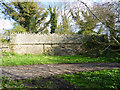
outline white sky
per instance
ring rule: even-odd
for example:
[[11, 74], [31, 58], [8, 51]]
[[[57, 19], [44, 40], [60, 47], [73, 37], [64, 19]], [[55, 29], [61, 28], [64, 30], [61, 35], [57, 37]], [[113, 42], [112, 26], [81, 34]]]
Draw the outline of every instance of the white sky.
[[[3, 18], [0, 18], [0, 33], [3, 33], [3, 28], [4, 30], [7, 29], [12, 29], [13, 28], [12, 23], [14, 23], [8, 20], [4, 20]], [[84, 2], [89, 6], [92, 5], [93, 2], [98, 2], [102, 3], [116, 1], [120, 1], [120, 0], [88, 0], [90, 1], [86, 0], [80, 0]], [[50, 3], [55, 2], [64, 2], [62, 1], [67, 2], [74, 2], [78, 0], [32, 0], [34, 1], [47, 2], [52, 2]], [[8, 1], [17, 1], [15, 0], [5, 0]], [[29, 1], [27, 0], [18, 0], [21, 1]], [[1, 13], [0, 11], [0, 15], [1, 17]]]
[[12, 29], [13, 28], [12, 24], [13, 23], [8, 20], [0, 19], [0, 33], [3, 33], [5, 31], [3, 30]]

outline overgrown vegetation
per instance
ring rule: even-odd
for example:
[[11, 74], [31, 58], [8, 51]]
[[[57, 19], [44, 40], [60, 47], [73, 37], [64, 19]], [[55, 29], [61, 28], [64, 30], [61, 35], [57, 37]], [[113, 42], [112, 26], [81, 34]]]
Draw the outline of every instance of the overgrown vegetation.
[[[120, 55], [119, 52], [120, 52], [119, 49], [120, 49], [119, 45], [115, 45], [112, 43], [109, 44], [109, 41], [107, 36], [105, 35], [99, 35], [101, 36], [94, 35], [90, 35], [92, 36], [88, 36], [87, 40], [86, 38], [85, 40], [82, 44], [82, 47], [81, 47], [83, 50], [82, 54], [86, 56], [95, 57], [105, 57], [112, 58], [119, 57], [120, 59]], [[116, 51], [117, 49], [118, 51]]]
[[17, 80], [11, 80], [10, 78], [6, 77], [2, 77], [2, 80], [3, 88], [63, 88], [62, 85], [66, 87], [67, 88], [72, 88], [70, 89], [75, 88], [104, 88], [108, 89], [109, 88], [119, 90], [120, 88], [120, 70], [99, 70], [101, 71], [87, 72], [81, 72], [74, 74], [65, 74], [53, 76], [47, 78], [37, 77], [32, 79], [31, 77], [31, 79]]
[[110, 58], [108, 57], [99, 57], [95, 58], [89, 57], [85, 57], [80, 55], [78, 56], [52, 56], [38, 55], [34, 55], [30, 54], [20, 55], [15, 53], [11, 53], [3, 52], [2, 65], [3, 66], [9, 66], [24, 65], [28, 65], [43, 64], [50, 64], [65, 63], [85, 63], [94, 62], [92, 63], [97, 62], [95, 63], [100, 62], [106, 62], [104, 63], [113, 62], [120, 62], [119, 57]]

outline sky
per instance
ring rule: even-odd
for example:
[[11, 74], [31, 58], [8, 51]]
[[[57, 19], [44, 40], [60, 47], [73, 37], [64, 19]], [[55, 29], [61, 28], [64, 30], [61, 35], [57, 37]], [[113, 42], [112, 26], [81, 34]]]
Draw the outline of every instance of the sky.
[[[3, 17], [5, 16], [1, 14], [1, 11], [0, 13], [0, 33], [4, 33], [4, 30], [12, 29], [13, 27], [14, 20], [13, 22], [13, 20], [11, 21], [6, 19], [6, 21]], [[43, 3], [44, 4], [48, 5], [48, 1], [50, 3], [60, 2], [64, 2], [62, 1], [67, 2], [74, 2], [77, 0], [36, 0], [34, 1], [39, 1]], [[88, 0], [81, 0], [84, 2], [89, 6], [92, 5], [93, 1], [94, 2], [100, 3], [105, 2], [117, 1], [119, 0], [89, 0], [89, 3]], [[17, 0], [6, 0], [7, 2], [12, 1], [13, 1], [13, 2]], [[29, 1], [27, 0], [18, 0], [21, 1]]]

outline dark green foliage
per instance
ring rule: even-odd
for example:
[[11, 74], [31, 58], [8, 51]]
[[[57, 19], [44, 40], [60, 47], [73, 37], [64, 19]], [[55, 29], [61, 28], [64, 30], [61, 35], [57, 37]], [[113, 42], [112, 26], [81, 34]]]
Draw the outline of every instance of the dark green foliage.
[[2, 41], [1, 39], [2, 43], [10, 43], [10, 39], [2, 39]]
[[23, 80], [12, 80], [8, 77], [4, 77], [3, 75], [2, 80], [2, 85], [3, 89], [8, 88], [27, 88], [29, 87], [23, 84], [27, 81]]
[[51, 33], [52, 34], [53, 32], [54, 34], [57, 27], [57, 20], [56, 7], [53, 8], [53, 11], [50, 5], [48, 10], [50, 11], [50, 18], [51, 28], [50, 26], [51, 30], [50, 34]]
[[[10, 3], [2, 3], [3, 7], [2, 13], [5, 15], [6, 15], [6, 17], [12, 18], [14, 20], [19, 24], [26, 29], [27, 32], [38, 32], [42, 30], [43, 28], [43, 27], [41, 28], [40, 26], [42, 23], [46, 18], [48, 13], [47, 13], [43, 7], [37, 6], [42, 4], [38, 2], [39, 3], [35, 2], [12, 2]], [[40, 27], [39, 29], [37, 28]]]

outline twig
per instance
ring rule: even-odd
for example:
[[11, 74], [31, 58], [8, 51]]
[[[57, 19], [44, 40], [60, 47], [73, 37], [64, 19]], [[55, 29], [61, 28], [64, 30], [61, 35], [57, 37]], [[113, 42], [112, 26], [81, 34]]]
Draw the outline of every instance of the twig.
[[102, 53], [110, 47], [110, 45], [106, 47], [102, 52]]
[[116, 43], [120, 45], [120, 42], [113, 36], [112, 35], [113, 39], [117, 42]]

